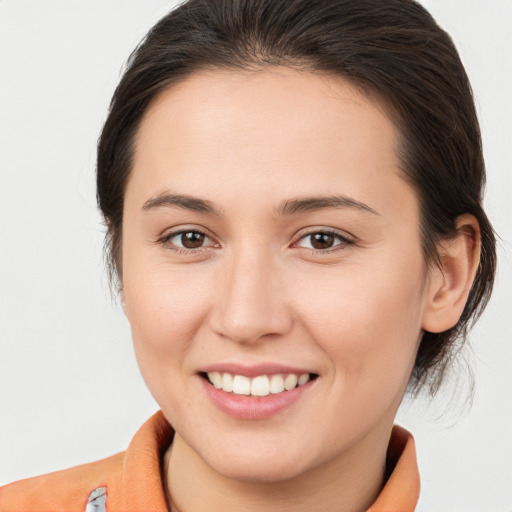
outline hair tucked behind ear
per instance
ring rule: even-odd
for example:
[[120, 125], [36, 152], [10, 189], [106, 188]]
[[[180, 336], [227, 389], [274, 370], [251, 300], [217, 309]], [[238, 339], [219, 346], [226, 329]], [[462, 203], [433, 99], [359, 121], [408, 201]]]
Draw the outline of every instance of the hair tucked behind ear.
[[481, 226], [482, 246], [479, 269], [462, 317], [452, 329], [442, 333], [424, 333], [411, 381], [411, 389], [416, 392], [426, 384], [434, 394], [473, 321], [480, 315], [491, 294], [496, 264], [494, 233], [482, 207], [482, 195], [485, 179], [480, 132], [469, 81], [453, 43], [422, 6], [411, 0], [192, 0], [182, 4], [157, 23], [134, 52], [113, 97], [109, 114], [98, 144], [97, 173], [97, 197], [108, 228], [106, 249], [112, 275], [122, 279], [122, 257], [121, 252], [124, 192], [131, 167], [134, 137], [142, 118], [155, 94], [200, 70], [212, 68], [252, 69], [270, 66], [286, 66], [335, 74], [348, 80], [385, 105], [402, 134], [402, 173], [416, 190], [421, 202], [423, 250], [426, 264], [434, 264], [437, 257], [436, 243], [454, 235], [456, 217], [466, 212], [474, 215]]

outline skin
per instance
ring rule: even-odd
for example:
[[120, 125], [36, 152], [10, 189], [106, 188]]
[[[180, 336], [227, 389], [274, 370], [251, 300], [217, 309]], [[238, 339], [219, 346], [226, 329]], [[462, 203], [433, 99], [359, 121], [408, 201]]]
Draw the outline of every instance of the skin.
[[[455, 323], [462, 312], [478, 261], [478, 224], [469, 215], [459, 218], [460, 235], [442, 247], [443, 268], [426, 269], [421, 250], [418, 197], [400, 174], [397, 152], [401, 136], [380, 105], [340, 78], [282, 68], [248, 71], [205, 70], [161, 93], [149, 106], [137, 135], [133, 169], [126, 188], [122, 250], [124, 308], [131, 325], [137, 360], [147, 385], [176, 432], [172, 450], [166, 453], [166, 490], [172, 509], [190, 512], [207, 510], [254, 510], [363, 511], [372, 503], [382, 488], [386, 451], [395, 415], [410, 376], [423, 329], [442, 331]], [[219, 410], [206, 396], [198, 370], [205, 365], [225, 362], [247, 364], [275, 362], [307, 369], [319, 376], [297, 403], [267, 420], [239, 420]], [[369, 207], [349, 205], [283, 213], [283, 205], [296, 199], [345, 197]], [[213, 211], [203, 212], [160, 199], [166, 194], [184, 195], [210, 202]], [[202, 247], [182, 251], [180, 236], [167, 236], [181, 230], [206, 232]], [[336, 233], [330, 249], [313, 248], [310, 234], [327, 231]]]

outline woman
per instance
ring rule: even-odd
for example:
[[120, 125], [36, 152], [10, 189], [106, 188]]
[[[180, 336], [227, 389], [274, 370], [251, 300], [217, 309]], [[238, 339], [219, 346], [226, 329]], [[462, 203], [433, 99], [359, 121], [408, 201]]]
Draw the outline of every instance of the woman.
[[407, 387], [413, 393], [425, 386], [435, 393], [450, 362], [456, 342], [485, 304], [491, 292], [495, 265], [494, 234], [480, 203], [484, 172], [478, 124], [467, 78], [451, 40], [419, 5], [408, 0], [376, 1], [188, 1], [159, 22], [136, 51], [115, 93], [98, 148], [98, 200], [108, 228], [109, 257], [132, 333], [141, 373], [162, 410], [143, 426], [126, 452], [100, 462], [13, 484], [0, 490], [0, 510], [109, 510], [415, 510], [419, 487], [412, 436], [392, 423]]

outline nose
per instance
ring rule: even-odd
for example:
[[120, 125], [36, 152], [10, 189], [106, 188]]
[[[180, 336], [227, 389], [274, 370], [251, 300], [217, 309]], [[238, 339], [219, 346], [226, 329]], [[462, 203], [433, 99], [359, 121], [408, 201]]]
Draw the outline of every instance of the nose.
[[283, 274], [268, 255], [260, 255], [255, 251], [249, 251], [237, 255], [225, 262], [218, 281], [220, 284], [216, 302], [211, 315], [211, 325], [214, 332], [219, 335], [240, 344], [252, 344], [260, 340], [284, 334], [290, 330], [292, 323], [292, 316], [286, 300]]

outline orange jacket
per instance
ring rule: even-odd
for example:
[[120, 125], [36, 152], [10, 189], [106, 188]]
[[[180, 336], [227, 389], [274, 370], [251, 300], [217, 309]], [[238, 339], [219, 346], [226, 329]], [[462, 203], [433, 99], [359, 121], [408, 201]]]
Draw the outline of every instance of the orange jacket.
[[[173, 430], [160, 410], [148, 420], [135, 435], [126, 451], [103, 460], [48, 474], [15, 482], [0, 488], [0, 512], [105, 512], [168, 512], [161, 475], [161, 460], [173, 436]], [[419, 496], [419, 475], [416, 460], [414, 441], [410, 433], [400, 427], [394, 426], [388, 450], [388, 462], [394, 469], [375, 503], [366, 512], [413, 512]]]

